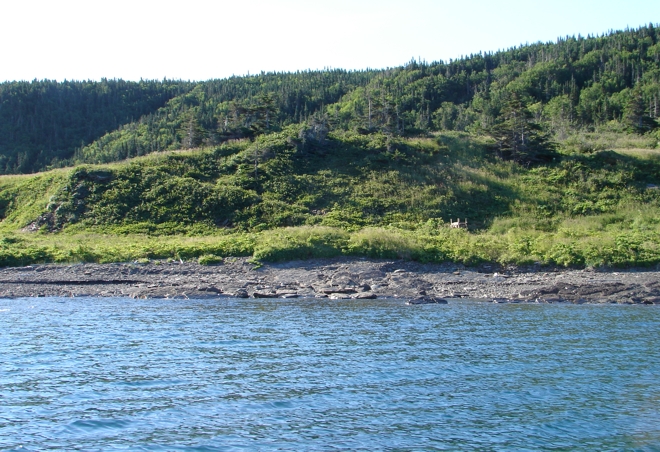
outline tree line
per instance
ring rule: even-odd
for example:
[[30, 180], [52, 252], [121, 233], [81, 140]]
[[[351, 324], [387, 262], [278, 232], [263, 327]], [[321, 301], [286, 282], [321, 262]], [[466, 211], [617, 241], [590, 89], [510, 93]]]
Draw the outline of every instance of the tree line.
[[100, 81], [69, 81], [59, 82], [47, 80], [8, 82], [0, 83], [0, 173], [23, 173], [36, 171], [65, 162], [74, 155], [75, 150], [92, 142], [107, 133], [123, 125], [138, 120], [143, 116], [164, 106], [167, 101], [192, 89], [192, 83], [171, 80], [134, 82], [104, 79]]
[[417, 135], [439, 130], [465, 131], [493, 136], [496, 151], [504, 158], [526, 161], [549, 159], [553, 139], [576, 130], [590, 130], [609, 126], [628, 133], [653, 133], [658, 126], [660, 89], [660, 47], [656, 25], [651, 24], [634, 29], [614, 31], [598, 36], [560, 38], [556, 42], [525, 45], [498, 52], [473, 54], [456, 60], [431, 62], [414, 61], [393, 69], [356, 71], [330, 70], [289, 73], [269, 73], [202, 82], [104, 80], [100, 82], [15, 82], [0, 84], [0, 173], [32, 172], [53, 165], [75, 162], [107, 162], [164, 150], [210, 146], [232, 139], [251, 138], [297, 123], [313, 123], [327, 129], [355, 130], [361, 133], [381, 132], [390, 135]]

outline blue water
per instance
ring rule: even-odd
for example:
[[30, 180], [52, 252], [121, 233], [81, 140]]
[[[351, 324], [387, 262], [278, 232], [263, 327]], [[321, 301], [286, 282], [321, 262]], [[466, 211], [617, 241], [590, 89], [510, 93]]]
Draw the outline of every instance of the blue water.
[[443, 305], [406, 306], [396, 300], [157, 300], [40, 298], [0, 300], [0, 449], [5, 450], [302, 450], [660, 450], [660, 308], [651, 306], [497, 305], [462, 301]]

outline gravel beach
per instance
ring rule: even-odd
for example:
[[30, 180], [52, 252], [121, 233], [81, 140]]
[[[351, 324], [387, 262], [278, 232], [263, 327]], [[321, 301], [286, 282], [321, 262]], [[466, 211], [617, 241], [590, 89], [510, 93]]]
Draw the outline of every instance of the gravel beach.
[[70, 297], [193, 298], [239, 297], [244, 298], [398, 298], [420, 302], [443, 302], [443, 298], [468, 298], [500, 303], [515, 302], [660, 304], [660, 271], [645, 269], [610, 270], [500, 267], [495, 265], [469, 267], [453, 264], [423, 264], [415, 262], [350, 258], [324, 259], [267, 264], [257, 268], [245, 258], [228, 258], [221, 264], [206, 266], [188, 262], [169, 262], [58, 265], [52, 264], [0, 269], [0, 298], [65, 296]]

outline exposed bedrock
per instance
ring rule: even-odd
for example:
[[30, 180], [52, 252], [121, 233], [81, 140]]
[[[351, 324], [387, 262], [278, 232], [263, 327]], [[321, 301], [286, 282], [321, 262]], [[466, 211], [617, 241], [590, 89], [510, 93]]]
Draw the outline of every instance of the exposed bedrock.
[[499, 267], [492, 265], [470, 268], [454, 264], [421, 264], [416, 262], [341, 258], [268, 264], [258, 268], [244, 258], [229, 258], [219, 265], [205, 266], [194, 263], [166, 262], [105, 264], [45, 265], [0, 269], [0, 297], [79, 296], [107, 296], [141, 298], [211, 298], [226, 297], [249, 298], [311, 298], [350, 299], [398, 298], [407, 300], [412, 304], [437, 304], [448, 298], [469, 298], [498, 303], [533, 302], [660, 304], [660, 270], [637, 269], [608, 271]]

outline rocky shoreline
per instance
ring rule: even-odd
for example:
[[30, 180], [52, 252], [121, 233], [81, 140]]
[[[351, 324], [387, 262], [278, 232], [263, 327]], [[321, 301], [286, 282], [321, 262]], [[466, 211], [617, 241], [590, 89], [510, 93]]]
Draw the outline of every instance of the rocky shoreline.
[[423, 264], [415, 262], [350, 258], [325, 259], [269, 264], [257, 267], [245, 258], [228, 258], [221, 264], [209, 266], [188, 262], [168, 262], [60, 265], [52, 264], [0, 269], [0, 298], [32, 297], [78, 297], [185, 298], [209, 298], [228, 297], [251, 298], [315, 298], [348, 299], [400, 298], [415, 303], [443, 303], [445, 298], [471, 298], [488, 302], [587, 303], [660, 304], [660, 271], [644, 269], [612, 270], [607, 271], [542, 268], [505, 268], [494, 265], [471, 267], [453, 264]]

